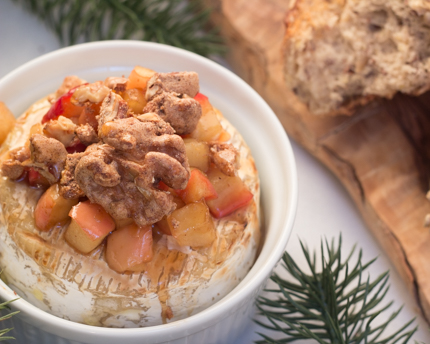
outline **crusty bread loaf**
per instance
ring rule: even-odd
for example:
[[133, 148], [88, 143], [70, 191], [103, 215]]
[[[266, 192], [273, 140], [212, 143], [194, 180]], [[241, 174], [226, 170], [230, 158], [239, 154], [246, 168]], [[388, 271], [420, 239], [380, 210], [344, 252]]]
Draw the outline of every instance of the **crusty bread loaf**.
[[333, 1], [319, 0], [297, 0], [287, 13], [286, 20], [287, 27], [283, 46], [286, 83], [308, 107], [313, 114], [351, 114], [356, 105], [364, 105], [376, 97], [391, 98], [397, 91], [417, 96], [430, 88], [430, 2], [422, 0], [337, 0]]

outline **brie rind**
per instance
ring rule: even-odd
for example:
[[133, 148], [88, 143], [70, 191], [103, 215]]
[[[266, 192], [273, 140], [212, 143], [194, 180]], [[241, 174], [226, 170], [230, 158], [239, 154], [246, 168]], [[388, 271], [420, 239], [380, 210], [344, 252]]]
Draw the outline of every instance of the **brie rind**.
[[[196, 250], [187, 247], [177, 250], [175, 244], [163, 237], [154, 244], [154, 257], [143, 273], [120, 274], [110, 269], [103, 258], [103, 244], [88, 255], [77, 254], [63, 239], [65, 227], [57, 227], [48, 232], [41, 232], [36, 229], [33, 216], [34, 207], [41, 194], [41, 190], [29, 188], [25, 183], [15, 183], [2, 176], [0, 183], [0, 266], [7, 283], [18, 295], [41, 309], [64, 319], [97, 326], [116, 327], [137, 327], [157, 325], [185, 318], [197, 313], [210, 306], [230, 292], [245, 276], [252, 266], [255, 259], [260, 239], [259, 208], [259, 181], [257, 171], [249, 149], [240, 135], [227, 120], [218, 114], [222, 124], [232, 137], [231, 142], [240, 152], [240, 169], [238, 173], [255, 197], [250, 205], [223, 219], [215, 220], [217, 237], [213, 245], [208, 248]], [[15, 128], [1, 148], [0, 156], [3, 160], [8, 150], [24, 145], [28, 139], [31, 126], [39, 122], [51, 105], [46, 98], [34, 104], [18, 121]]]

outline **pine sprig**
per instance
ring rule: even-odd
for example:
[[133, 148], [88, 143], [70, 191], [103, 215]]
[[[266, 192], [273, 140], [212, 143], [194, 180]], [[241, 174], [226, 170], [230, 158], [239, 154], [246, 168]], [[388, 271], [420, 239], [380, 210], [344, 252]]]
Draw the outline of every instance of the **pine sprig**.
[[[15, 338], [10, 336], [6, 336], [7, 333], [11, 330], [13, 330], [10, 328], [7, 328], [0, 330], [0, 341], [11, 340], [15, 339]], [[10, 303], [16, 300], [16, 299], [5, 302], [1, 303], [0, 304], [0, 312], [4, 311], [5, 309], [9, 310], [10, 309], [9, 306]], [[0, 316], [0, 321], [3, 321], [8, 319], [19, 312], [20, 311], [16, 311], [14, 312], [10, 312], [2, 316]]]
[[388, 272], [383, 273], [373, 281], [365, 277], [365, 271], [375, 260], [362, 264], [362, 253], [360, 249], [356, 262], [352, 265], [352, 257], [355, 251], [355, 246], [343, 262], [341, 252], [342, 240], [340, 236], [336, 246], [333, 239], [330, 245], [327, 240], [321, 242], [321, 248], [320, 259], [321, 271], [318, 271], [318, 264], [315, 251], [312, 256], [306, 246], [300, 242], [310, 273], [304, 272], [286, 251], [282, 257], [283, 266], [288, 272], [291, 278], [283, 279], [277, 274], [272, 275], [271, 279], [275, 282], [278, 288], [265, 290], [269, 293], [276, 295], [277, 299], [261, 297], [257, 300], [257, 307], [260, 313], [267, 318], [268, 322], [255, 321], [265, 328], [285, 334], [285, 338], [278, 340], [273, 339], [266, 335], [259, 333], [264, 339], [255, 343], [287, 343], [307, 339], [313, 339], [319, 344], [340, 343], [364, 343], [368, 344], [407, 343], [418, 328], [411, 328], [414, 318], [391, 334], [385, 334], [387, 326], [400, 314], [401, 308], [394, 312], [382, 323], [374, 324], [379, 315], [384, 315], [393, 302], [380, 306], [389, 288], [388, 284], [389, 276]]
[[217, 55], [224, 53], [224, 46], [221, 38], [215, 30], [208, 28], [210, 11], [201, 9], [199, 0], [191, 0], [187, 1], [179, 0], [15, 0], [15, 2], [22, 4], [42, 20], [55, 31], [62, 44], [67, 45], [88, 41], [115, 39], [131, 39], [158, 42], [182, 48], [204, 56]]

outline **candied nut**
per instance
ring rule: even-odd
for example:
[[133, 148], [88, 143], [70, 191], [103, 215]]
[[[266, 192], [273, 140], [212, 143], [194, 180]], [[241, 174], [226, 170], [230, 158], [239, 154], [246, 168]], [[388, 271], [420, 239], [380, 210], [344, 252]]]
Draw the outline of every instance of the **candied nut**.
[[122, 92], [126, 90], [128, 79], [123, 77], [109, 77], [105, 79], [104, 84], [107, 87], [117, 92]]
[[3, 176], [7, 177], [12, 180], [18, 180], [23, 175], [25, 171], [25, 167], [23, 166], [21, 162], [14, 160], [8, 159], [8, 160], [3, 161], [1, 170]]
[[146, 97], [148, 103], [143, 110], [143, 112], [152, 112], [156, 113], [173, 127], [178, 135], [185, 135], [190, 133], [195, 129], [202, 114], [201, 106], [199, 102], [193, 99], [199, 91], [199, 81], [197, 73], [193, 72], [176, 72], [174, 73], [155, 73], [148, 82], [147, 86]]
[[60, 181], [60, 193], [63, 198], [68, 199], [76, 199], [85, 196], [85, 194], [79, 185], [75, 178], [75, 172], [76, 166], [80, 160], [86, 153], [73, 153], [68, 155], [65, 162], [65, 167], [62, 173]]
[[103, 142], [108, 144], [121, 152], [124, 157], [129, 160], [138, 162], [143, 160], [148, 152], [153, 151], [161, 152], [173, 157], [181, 163], [186, 168], [188, 168], [188, 163], [186, 157], [185, 146], [182, 139], [176, 135], [170, 125], [154, 114], [146, 114], [134, 118], [134, 117], [106, 123], [99, 131], [99, 136]]
[[106, 123], [110, 121], [115, 121], [113, 120], [118, 119], [127, 118], [128, 107], [127, 103], [118, 95], [111, 91], [110, 91], [104, 99], [101, 105], [100, 109], [100, 113], [98, 117], [98, 127], [100, 128]]
[[[167, 160], [174, 165], [172, 171], [177, 172], [182, 166], [178, 161], [162, 153], [148, 153], [149, 160], [138, 163], [125, 159], [112, 148], [105, 144], [91, 146], [90, 152], [86, 153], [80, 160], [76, 167], [75, 177], [79, 185], [90, 200], [103, 206], [106, 211], [117, 220], [132, 218], [139, 225], [148, 225], [156, 222], [174, 210], [176, 206], [171, 195], [155, 188], [154, 184], [156, 173], [151, 169], [155, 164], [152, 155], [163, 155], [162, 161]], [[174, 176], [175, 182], [179, 178]]]
[[76, 124], [74, 124], [72, 120], [63, 116], [59, 116], [58, 119], [48, 121], [43, 127], [43, 131], [46, 136], [53, 138], [59, 141], [66, 147], [67, 147], [75, 140], [76, 136], [75, 134]]
[[30, 158], [30, 150], [28, 147], [22, 146], [24, 147], [19, 147], [11, 150], [10, 152], [9, 150], [9, 155], [10, 159], [16, 160], [22, 162]]
[[76, 89], [72, 96], [71, 100], [74, 104], [82, 106], [88, 101], [92, 103], [99, 103], [112, 91], [107, 87], [100, 81], [97, 82], [83, 85]]
[[28, 147], [19, 147], [14, 149], [9, 152], [9, 158], [3, 161], [1, 169], [2, 171], [2, 175], [11, 179], [12, 180], [17, 180], [22, 176], [25, 171], [25, 167], [22, 163], [30, 158], [30, 151]]
[[230, 176], [234, 176], [237, 168], [239, 168], [239, 153], [235, 147], [229, 143], [225, 143], [211, 142], [209, 144], [210, 152], [210, 156], [213, 163], [225, 174]]
[[[183, 140], [179, 136], [175, 135], [172, 127], [155, 114], [148, 113], [137, 117], [124, 118], [106, 122], [99, 128], [99, 137], [102, 143], [92, 145], [85, 151], [76, 165], [74, 176], [79, 186], [91, 201], [102, 205], [107, 212], [117, 220], [132, 218], [139, 225], [153, 224], [174, 210], [176, 206], [171, 195], [155, 187], [160, 180], [175, 189], [184, 189], [187, 183], [190, 173]], [[106, 117], [112, 118], [107, 112]]]
[[75, 133], [78, 138], [84, 145], [88, 146], [94, 143], [97, 143], [99, 140], [97, 133], [93, 127], [89, 124], [88, 123], [83, 125], [78, 126], [75, 130]]
[[113, 187], [119, 184], [121, 180], [121, 177], [118, 172], [116, 162], [102, 149], [93, 149], [88, 154], [84, 154], [77, 165], [75, 174], [78, 180], [88, 179], [89, 175], [99, 186], [106, 187]]
[[147, 104], [143, 110], [143, 112], [153, 112], [159, 115], [164, 120], [170, 124], [175, 130], [178, 135], [185, 135], [191, 133], [196, 127], [198, 122], [202, 115], [202, 111], [200, 103], [192, 98], [179, 98], [178, 94], [165, 92], [156, 96]]
[[149, 152], [145, 157], [143, 164], [143, 169], [136, 179], [136, 185], [141, 188], [149, 188], [157, 181], [162, 180], [167, 185], [175, 189], [183, 189], [186, 187], [189, 177], [189, 171], [182, 166], [177, 160], [164, 153], [154, 152]]
[[46, 137], [39, 134], [35, 134], [30, 137], [30, 145], [31, 161], [25, 166], [33, 167], [51, 184], [58, 182], [61, 176], [61, 173], [64, 168], [67, 156], [67, 152], [63, 144], [59, 141], [55, 139]]
[[147, 84], [146, 98], [148, 101], [152, 100], [155, 96], [160, 94], [164, 92], [173, 92], [178, 94], [181, 96], [186, 95], [192, 98], [196, 96], [199, 91], [199, 81], [198, 74], [194, 72], [175, 72], [171, 73], [155, 73], [150, 79]]

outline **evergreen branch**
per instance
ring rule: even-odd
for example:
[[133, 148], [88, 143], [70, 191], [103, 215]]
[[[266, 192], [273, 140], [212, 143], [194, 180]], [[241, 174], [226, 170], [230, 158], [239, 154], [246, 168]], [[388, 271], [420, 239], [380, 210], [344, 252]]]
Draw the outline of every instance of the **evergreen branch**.
[[226, 50], [216, 30], [208, 28], [210, 11], [203, 10], [199, 0], [191, 0], [187, 1], [179, 0], [13, 0], [21, 4], [35, 14], [54, 30], [63, 45], [71, 45], [86, 41], [118, 39], [130, 39], [150, 41], [176, 46], [206, 56], [223, 54]]
[[275, 295], [275, 299], [261, 296], [257, 299], [257, 307], [260, 314], [266, 317], [267, 321], [254, 320], [259, 325], [267, 329], [285, 334], [285, 338], [276, 340], [265, 334], [258, 333], [265, 340], [257, 341], [256, 344], [271, 343], [287, 343], [307, 339], [313, 339], [318, 343], [382, 344], [407, 343], [418, 328], [411, 328], [415, 318], [402, 326], [393, 333], [385, 334], [387, 327], [400, 314], [401, 308], [393, 312], [381, 323], [374, 325], [375, 320], [383, 316], [387, 317], [386, 312], [392, 303], [381, 306], [389, 288], [388, 283], [389, 277], [388, 272], [381, 274], [372, 282], [369, 277], [364, 278], [365, 271], [376, 259], [363, 263], [360, 249], [356, 263], [351, 262], [355, 249], [355, 245], [344, 261], [342, 261], [341, 252], [342, 240], [341, 235], [336, 246], [333, 239], [330, 245], [327, 240], [321, 242], [320, 262], [321, 268], [319, 272], [315, 252], [311, 254], [306, 246], [300, 242], [310, 273], [305, 273], [286, 251], [283, 256], [283, 266], [291, 277], [287, 280], [282, 278], [277, 274], [271, 275], [271, 280], [276, 283], [277, 288], [266, 289], [267, 293]]
[[[0, 341], [11, 340], [16, 339], [13, 337], [9, 336], [5, 336], [8, 332], [12, 330], [11, 328], [8, 328], [0, 330]], [[16, 299], [5, 302], [1, 303], [0, 304], [0, 311], [4, 310], [5, 309], [9, 309], [9, 304], [16, 300]], [[20, 312], [18, 311], [13, 312], [7, 313], [7, 314], [0, 317], [0, 321], [6, 320], [10, 318], [14, 315]]]

